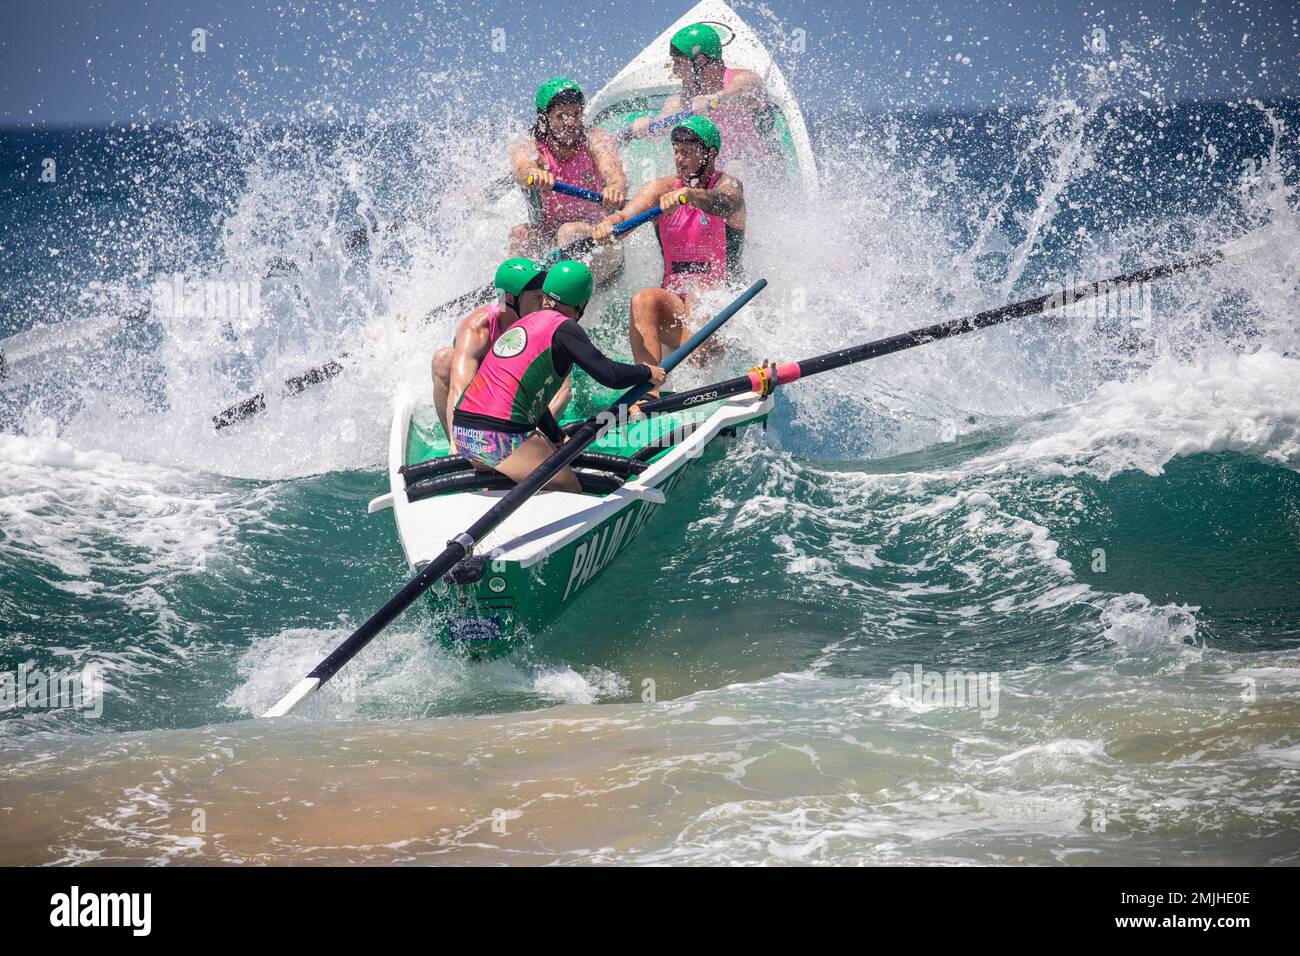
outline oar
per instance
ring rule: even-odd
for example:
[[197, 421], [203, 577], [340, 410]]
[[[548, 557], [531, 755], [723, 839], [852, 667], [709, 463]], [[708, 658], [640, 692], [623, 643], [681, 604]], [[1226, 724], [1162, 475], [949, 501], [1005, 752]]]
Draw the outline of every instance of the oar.
[[99, 315], [47, 324], [43, 323], [0, 339], [0, 388], [21, 381], [37, 381], [36, 375], [54, 373], [73, 374], [68, 370], [82, 363], [66, 361], [79, 344], [86, 342], [85, 350], [102, 349], [108, 340], [121, 338], [134, 339], [143, 334], [150, 320], [150, 308], [146, 305], [135, 313]]
[[[633, 387], [604, 412], [590, 419], [539, 467], [510, 491], [464, 532], [451, 539], [442, 553], [428, 564], [379, 610], [341, 644], [263, 716], [277, 717], [286, 715], [330, 678], [426, 590], [470, 554], [472, 548], [541, 489], [601, 434], [614, 421], [613, 416], [618, 408], [643, 396], [651, 387], [649, 382]], [[767, 284], [765, 279], [759, 279], [662, 362], [662, 368], [668, 373], [687, 358], [696, 348], [761, 291]]]
[[[595, 191], [557, 181], [553, 184], [551, 191], [598, 204], [604, 203], [603, 195]], [[528, 179], [528, 185], [532, 186], [534, 178], [531, 174]]]
[[[687, 109], [677, 113], [651, 121], [645, 135], [655, 135], [678, 124], [695, 115], [693, 109]], [[630, 125], [619, 132], [618, 139], [623, 142], [629, 141], [637, 136]], [[717, 106], [717, 102], [713, 101], [710, 106], [711, 109]]]
[[743, 376], [685, 391], [640, 406], [640, 411], [647, 415], [664, 413], [700, 403], [751, 392], [766, 394], [779, 385], [789, 384], [801, 378], [1025, 317], [1107, 293], [1111, 287], [1160, 279], [1222, 261], [1228, 257], [1251, 250], [1263, 239], [1262, 229], [1208, 252], [1132, 271], [1109, 279], [1078, 286], [1066, 292], [1058, 292], [1022, 301], [796, 362], [781, 363], [771, 368], [752, 370]]
[[[369, 244], [369, 235], [380, 230], [380, 223], [367, 210], [364, 215], [369, 225], [356, 228], [345, 234], [344, 241], [345, 250], [354, 251]], [[505, 190], [515, 182], [512, 175], [507, 174], [494, 179], [483, 188], [488, 202], [493, 201]], [[412, 216], [403, 214], [395, 217], [386, 226], [390, 231], [412, 220]]]
[[[584, 254], [594, 248], [597, 244], [596, 240], [589, 236], [584, 236], [548, 254], [543, 261], [551, 264], [564, 258], [571, 258]], [[654, 219], [664, 212], [660, 207], [653, 207], [613, 227], [612, 233], [615, 238], [620, 237], [638, 226]]]
[[[343, 371], [342, 360], [348, 357], [348, 353], [343, 353], [337, 357], [285, 380], [282, 395], [287, 396], [300, 393], [310, 386], [329, 380]], [[261, 392], [230, 406], [213, 416], [214, 427], [218, 430], [246, 420], [266, 410], [266, 392]], [[492, 299], [494, 287], [491, 282], [431, 309], [421, 318], [421, 322], [427, 322], [452, 309], [465, 312]], [[584, 254], [595, 246], [595, 240], [588, 236], [580, 238], [548, 254], [547, 259], [551, 262], [564, 258], [573, 258]], [[618, 238], [661, 214], [660, 208], [653, 208], [614, 227], [613, 234]]]

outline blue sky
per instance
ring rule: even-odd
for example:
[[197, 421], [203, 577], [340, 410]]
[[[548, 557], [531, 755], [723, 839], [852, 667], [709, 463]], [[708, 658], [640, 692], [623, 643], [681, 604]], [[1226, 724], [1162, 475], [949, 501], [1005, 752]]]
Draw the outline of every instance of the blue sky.
[[[362, 119], [443, 108], [449, 88], [470, 105], [519, 104], [521, 116], [537, 80], [561, 72], [597, 88], [691, 3], [574, 0], [561, 5], [485, 0], [470, 4], [407, 0], [344, 0], [340, 3], [156, 0], [9, 0], [0, 14], [0, 125], [47, 125], [119, 123], [145, 119], [309, 117]], [[1061, 84], [1080, 84], [1083, 69], [1127, 50], [1133, 63], [1121, 95], [1153, 95], [1174, 100], [1300, 96], [1300, 6], [1294, 0], [1234, 3], [1223, 0], [1136, 0], [1047, 4], [985, 0], [922, 2], [770, 2], [732, 4], [760, 32], [789, 76], [807, 111], [912, 107], [943, 109], [1029, 104]], [[207, 52], [192, 51], [192, 30], [207, 30]], [[505, 29], [506, 52], [492, 50], [492, 29]], [[1099, 29], [1105, 31], [1106, 51], [1089, 48]], [[805, 50], [791, 47], [795, 29], [804, 30]]]

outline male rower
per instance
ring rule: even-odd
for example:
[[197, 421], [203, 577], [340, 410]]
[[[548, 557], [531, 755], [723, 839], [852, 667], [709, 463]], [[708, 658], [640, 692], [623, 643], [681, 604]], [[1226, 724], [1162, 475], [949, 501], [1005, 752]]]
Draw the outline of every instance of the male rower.
[[[474, 310], [459, 323], [452, 346], [440, 349], [435, 353], [432, 364], [433, 391], [436, 410], [451, 444], [451, 454], [457, 450], [449, 419], [449, 409], [454, 409], [465, 389], [476, 375], [485, 356], [502, 334], [520, 319], [542, 307], [542, 288], [546, 273], [540, 264], [528, 258], [512, 258], [504, 261], [497, 270], [494, 283], [498, 299]], [[570, 382], [566, 379], [550, 405], [553, 414], [558, 415], [571, 396]]]
[[[648, 181], [622, 211], [606, 217], [591, 233], [599, 243], [610, 242], [615, 225], [656, 206], [665, 211], [654, 223], [664, 262], [661, 287], [639, 290], [632, 298], [630, 337], [634, 361], [658, 364], [666, 351], [678, 348], [691, 335], [690, 322], [700, 291], [719, 287], [739, 278], [747, 211], [741, 182], [716, 167], [723, 141], [716, 125], [704, 117], [691, 117], [674, 128], [671, 135], [677, 174]], [[657, 388], [647, 399], [657, 396]]]
[[[716, 28], [706, 23], [695, 23], [680, 30], [669, 40], [672, 72], [682, 84], [682, 92], [671, 95], [662, 108], [660, 117], [673, 115], [688, 109], [697, 115], [707, 115], [718, 127], [726, 144], [719, 158], [719, 164], [740, 174], [756, 164], [770, 164], [774, 155], [773, 109], [760, 76], [751, 70], [728, 68], [723, 59], [721, 38]], [[635, 136], [647, 137], [652, 118], [643, 117], [633, 122], [632, 131]]]
[[[517, 225], [510, 233], [511, 254], [541, 257], [554, 248], [590, 234], [592, 225], [600, 220], [605, 212], [620, 209], [626, 197], [627, 179], [615, 140], [602, 130], [585, 127], [583, 119], [584, 93], [571, 79], [555, 77], [540, 85], [535, 96], [537, 116], [528, 141], [511, 150], [512, 176], [518, 184], [528, 190], [530, 223]], [[622, 264], [621, 253], [613, 247], [593, 260], [593, 267], [602, 282]], [[601, 193], [600, 204], [554, 192], [557, 182]]]
[[[595, 287], [591, 272], [580, 261], [564, 260], [551, 267], [543, 284], [542, 308], [524, 317], [498, 338], [480, 365], [477, 375], [461, 396], [451, 419], [457, 448], [479, 469], [494, 469], [519, 483], [541, 465], [566, 439], [548, 406], [576, 364], [604, 386], [623, 390], [647, 381], [657, 386], [664, 381], [665, 371], [656, 365], [618, 363], [601, 354], [578, 324]], [[549, 489], [579, 493], [583, 489], [571, 468], [566, 468], [547, 484]]]

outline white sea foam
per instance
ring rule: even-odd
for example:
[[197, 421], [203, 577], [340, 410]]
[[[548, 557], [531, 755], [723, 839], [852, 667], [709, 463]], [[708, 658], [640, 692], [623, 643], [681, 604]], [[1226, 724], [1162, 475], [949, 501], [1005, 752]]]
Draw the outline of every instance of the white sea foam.
[[994, 472], [1029, 468], [1046, 477], [1088, 474], [1104, 480], [1131, 469], [1157, 477], [1172, 458], [1206, 452], [1234, 451], [1293, 469], [1300, 467], [1300, 360], [1263, 349], [1248, 355], [1221, 354], [1190, 364], [1168, 360], [1157, 363], [1136, 380], [1105, 383], [1093, 399], [1020, 426], [1014, 443], [993, 453], [972, 460], [966, 468]]
[[612, 671], [594, 666], [582, 675], [570, 668], [546, 669], [536, 675], [531, 686], [534, 691], [547, 697], [578, 705], [592, 704], [603, 698], [625, 695], [630, 684], [626, 678]]
[[[260, 517], [268, 502], [258, 490], [227, 489], [200, 481], [176, 469], [129, 461], [111, 452], [78, 449], [62, 439], [0, 434], [0, 509], [6, 533], [0, 543], [0, 552], [50, 568], [65, 577], [88, 579], [107, 573], [128, 574], [136, 583], [159, 580], [174, 574], [200, 574], [220, 559], [243, 523]], [[77, 589], [81, 583], [58, 581], [56, 585]], [[102, 588], [102, 580], [93, 580], [96, 592]]]

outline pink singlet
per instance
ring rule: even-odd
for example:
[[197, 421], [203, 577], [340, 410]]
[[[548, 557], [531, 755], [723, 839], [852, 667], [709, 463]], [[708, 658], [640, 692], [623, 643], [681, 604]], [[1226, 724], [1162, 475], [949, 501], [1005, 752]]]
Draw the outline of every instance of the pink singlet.
[[554, 332], [569, 318], [556, 311], [547, 309], [534, 312], [515, 323], [499, 336], [482, 362], [475, 377], [461, 395], [455, 410], [525, 426], [535, 426], [540, 416], [564, 382], [557, 374], [550, 353]]
[[[769, 149], [754, 124], [753, 112], [750, 108], [731, 102], [721, 104], [707, 114], [719, 129], [722, 139], [722, 147], [716, 164], [723, 167], [736, 160], [748, 162], [761, 161], [769, 157]], [[729, 68], [724, 73], [724, 91], [735, 71]]]
[[[724, 218], [709, 214], [693, 206], [680, 206], [656, 220], [656, 228], [664, 260], [663, 289], [681, 294], [691, 288], [711, 288], [725, 283], [728, 274], [727, 231]], [[721, 170], [716, 170], [706, 188], [712, 189], [721, 176]], [[676, 190], [684, 187], [683, 182], [678, 178], [673, 185]]]
[[494, 344], [501, 334], [500, 318], [503, 313], [505, 308], [503, 304], [499, 302], [493, 302], [488, 305], [489, 333], [489, 348]]
[[[553, 172], [557, 181], [598, 192], [603, 190], [604, 182], [586, 144], [581, 145], [567, 162], [560, 163], [543, 142], [535, 142], [536, 148], [547, 169]], [[606, 215], [600, 205], [551, 191], [544, 191], [537, 194], [541, 204], [540, 227], [552, 233], [566, 222], [598, 222]]]

